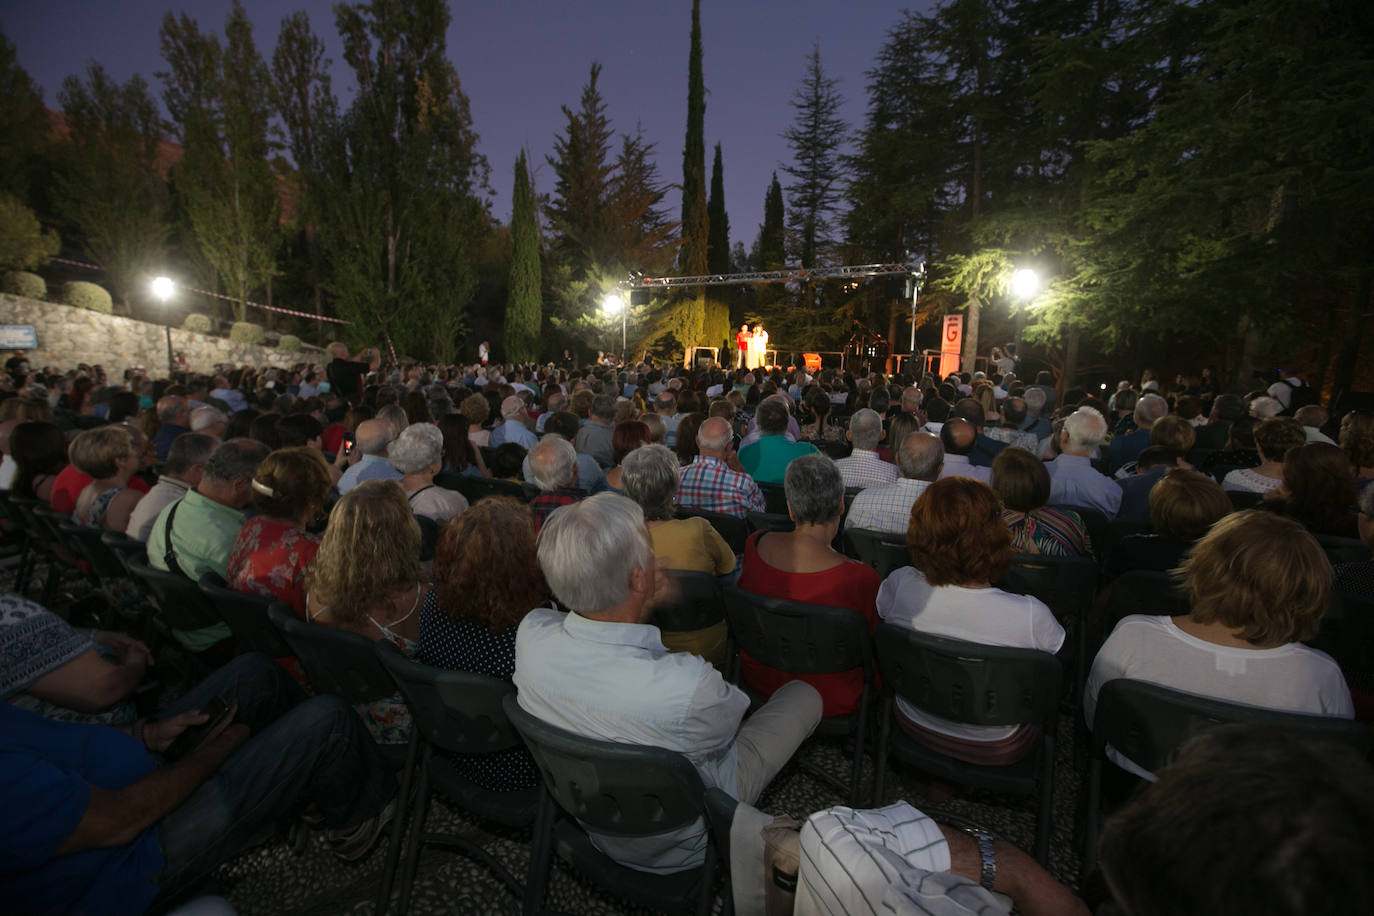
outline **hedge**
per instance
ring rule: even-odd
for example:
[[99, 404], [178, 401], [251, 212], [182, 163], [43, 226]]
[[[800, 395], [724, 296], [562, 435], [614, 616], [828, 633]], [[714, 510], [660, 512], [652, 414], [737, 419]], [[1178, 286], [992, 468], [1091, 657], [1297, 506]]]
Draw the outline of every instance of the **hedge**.
[[202, 334], [210, 334], [212, 330], [212, 322], [209, 316], [199, 313], [190, 313], [186, 317], [183, 323], [183, 329], [187, 331]]
[[41, 300], [45, 299], [47, 294], [46, 281], [40, 276], [31, 272], [21, 271], [12, 271], [4, 274], [0, 281], [0, 291], [7, 293], [32, 299]]
[[253, 322], [242, 321], [231, 324], [229, 339], [235, 343], [255, 345], [261, 345], [264, 339], [264, 330], [262, 326]]
[[108, 291], [96, 284], [83, 281], [72, 281], [65, 284], [61, 300], [63, 304], [107, 314], [113, 314], [113, 306], [112, 299]]
[[277, 346], [278, 349], [285, 352], [298, 352], [301, 348], [301, 341], [298, 336], [290, 334], [284, 334], [280, 336]]

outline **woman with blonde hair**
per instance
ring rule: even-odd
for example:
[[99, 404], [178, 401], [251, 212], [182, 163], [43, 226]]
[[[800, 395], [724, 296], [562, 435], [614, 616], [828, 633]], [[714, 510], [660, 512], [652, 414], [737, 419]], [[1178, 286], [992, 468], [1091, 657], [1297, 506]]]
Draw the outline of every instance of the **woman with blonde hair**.
[[[319, 549], [306, 574], [306, 616], [311, 622], [352, 632], [373, 640], [387, 640], [412, 657], [417, 651], [419, 607], [423, 589], [420, 562], [420, 529], [399, 483], [394, 480], [367, 480], [348, 491], [334, 507]], [[403, 743], [409, 739], [409, 713], [397, 695], [358, 708], [374, 738], [382, 743]]]
[[327, 501], [332, 483], [327, 464], [319, 450], [307, 447], [296, 447], [271, 452], [260, 464], [252, 480], [253, 504], [258, 514], [242, 526], [227, 563], [226, 581], [230, 589], [266, 596], [287, 604], [302, 618], [306, 616], [305, 576], [320, 547], [321, 537], [306, 530], [321, 513]]
[[462, 400], [458, 407], [459, 412], [467, 419], [469, 424], [468, 437], [474, 446], [480, 448], [489, 445], [490, 430], [483, 428], [491, 413], [491, 407], [485, 395], [475, 393], [470, 395]]
[[69, 451], [71, 464], [93, 479], [79, 493], [72, 516], [78, 524], [122, 533], [127, 526], [130, 514], [143, 494], [128, 487], [129, 480], [137, 472], [141, 459], [140, 445], [129, 429], [120, 424], [84, 431], [72, 441]]

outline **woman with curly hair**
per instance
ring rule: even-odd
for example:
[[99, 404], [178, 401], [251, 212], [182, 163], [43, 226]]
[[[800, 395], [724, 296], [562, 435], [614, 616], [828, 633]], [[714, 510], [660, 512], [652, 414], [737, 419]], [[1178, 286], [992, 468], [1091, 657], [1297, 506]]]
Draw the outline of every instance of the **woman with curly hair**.
[[[306, 616], [311, 622], [348, 631], [375, 640], [387, 640], [412, 657], [417, 650], [418, 610], [423, 591], [420, 563], [420, 529], [399, 483], [394, 480], [368, 480], [349, 490], [334, 507], [317, 555], [306, 573]], [[410, 722], [407, 708], [397, 695], [358, 708], [374, 738], [382, 743], [403, 743], [409, 739]]]
[[[511, 682], [514, 673], [516, 629], [526, 614], [546, 601], [546, 591], [538, 562], [532, 516], [527, 506], [509, 497], [488, 497], [454, 518], [442, 530], [434, 559], [434, 587], [426, 594], [419, 620], [419, 661], [436, 667], [481, 674]], [[524, 746], [486, 755], [448, 755], [463, 775], [491, 791], [511, 791], [535, 786], [539, 776]]]
[[[971, 478], [952, 477], [939, 480], [927, 487], [913, 507], [906, 539], [913, 566], [897, 569], [881, 584], [876, 601], [877, 612], [884, 621], [923, 633], [992, 646], [1023, 648], [1055, 653], [1061, 648], [1066, 633], [1048, 607], [1033, 597], [1008, 593], [991, 585], [1005, 573], [1012, 560], [1012, 534], [1003, 521], [1001, 500], [989, 486]], [[1006, 765], [1025, 757], [1039, 738], [1039, 726], [970, 726], [929, 715], [899, 697], [897, 701], [897, 721], [915, 740], [956, 759], [983, 765]]]
[[469, 427], [468, 436], [473, 445], [479, 448], [489, 445], [490, 431], [484, 427], [492, 412], [490, 403], [484, 394], [476, 393], [470, 395], [462, 400], [458, 407], [459, 412], [468, 420]]
[[1342, 419], [1339, 436], [1340, 447], [1345, 451], [1355, 475], [1362, 482], [1374, 477], [1374, 414], [1363, 411], [1352, 411]]
[[1247, 492], [1264, 494], [1279, 488], [1282, 484], [1283, 461], [1288, 451], [1305, 444], [1306, 436], [1300, 423], [1295, 419], [1288, 417], [1277, 417], [1260, 421], [1254, 428], [1253, 437], [1260, 461], [1258, 467], [1237, 469], [1226, 474], [1222, 481], [1222, 489], [1229, 492]]
[[1257, 507], [1295, 519], [1314, 534], [1354, 538], [1358, 536], [1355, 512], [1356, 486], [1347, 454], [1338, 446], [1316, 442], [1290, 449], [1283, 461], [1283, 483], [1281, 487], [1267, 494]]

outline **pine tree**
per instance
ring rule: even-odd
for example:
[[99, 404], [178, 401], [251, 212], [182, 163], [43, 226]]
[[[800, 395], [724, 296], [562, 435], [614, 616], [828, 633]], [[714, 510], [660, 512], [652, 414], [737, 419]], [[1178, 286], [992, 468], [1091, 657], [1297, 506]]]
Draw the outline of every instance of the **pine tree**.
[[715, 147], [708, 207], [709, 236], [708, 253], [708, 273], [721, 274], [730, 272], [730, 250], [728, 216], [725, 203], [723, 170], [721, 145], [717, 143]]
[[808, 58], [805, 75], [791, 102], [796, 114], [794, 122], [783, 134], [793, 155], [793, 162], [782, 167], [794, 181], [786, 187], [789, 199], [791, 247], [804, 267], [819, 266], [828, 260], [843, 186], [843, 169], [839, 151], [849, 127], [838, 114], [843, 101], [836, 88], [838, 82], [824, 74], [817, 40]]
[[518, 362], [532, 362], [538, 358], [542, 317], [540, 257], [538, 231], [533, 189], [529, 177], [524, 150], [518, 155], [515, 165], [511, 226], [512, 254], [505, 319], [504, 360]]
[[583, 279], [596, 263], [602, 263], [617, 253], [610, 248], [610, 217], [606, 209], [612, 179], [611, 144], [614, 132], [605, 112], [606, 106], [597, 84], [602, 65], [593, 61], [577, 111], [561, 107], [566, 121], [563, 134], [555, 138], [554, 155], [547, 157], [556, 177], [554, 193], [547, 206], [552, 254], [570, 266], [574, 279]]

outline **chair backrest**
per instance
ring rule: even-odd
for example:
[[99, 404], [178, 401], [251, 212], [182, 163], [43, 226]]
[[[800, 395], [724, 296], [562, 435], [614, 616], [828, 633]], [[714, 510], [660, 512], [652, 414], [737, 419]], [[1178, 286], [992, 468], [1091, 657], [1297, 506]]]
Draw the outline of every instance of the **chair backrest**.
[[866, 617], [859, 612], [848, 608], [809, 604], [762, 596], [732, 586], [724, 589], [726, 612], [732, 636], [739, 648], [769, 667], [796, 674], [824, 674], [864, 668], [866, 678], [873, 672], [873, 646]]
[[17, 509], [24, 519], [26, 527], [37, 537], [54, 544], [60, 540], [58, 532], [49, 517], [54, 514], [46, 503], [36, 498], [10, 496], [10, 503]]
[[17, 506], [11, 502], [11, 492], [7, 490], [0, 490], [0, 521], [2, 521], [7, 534], [21, 533], [26, 527], [23, 515]]
[[420, 561], [428, 562], [433, 560], [442, 528], [442, 524], [432, 518], [416, 514], [415, 518], [421, 534], [420, 543]]
[[1104, 632], [1108, 632], [1124, 617], [1134, 614], [1140, 614], [1176, 616], [1188, 613], [1191, 603], [1182, 588], [1182, 581], [1166, 572], [1147, 570], [1133, 570], [1124, 573], [1112, 582], [1110, 594], [1103, 613]]
[[458, 490], [471, 504], [489, 496], [498, 495], [509, 496], [527, 503], [532, 497], [530, 491], [520, 484], [516, 482], [490, 478], [472, 477], [448, 473], [436, 476], [436, 483], [447, 488]]
[[1255, 508], [1261, 502], [1264, 494], [1252, 492], [1231, 490], [1226, 493], [1233, 508], [1238, 511]]
[[219, 614], [228, 625], [241, 652], [260, 652], [275, 659], [293, 655], [292, 649], [281, 633], [268, 618], [268, 610], [274, 599], [259, 595], [230, 590], [222, 578], [214, 572], [207, 572], [199, 579], [198, 586], [200, 591], [215, 607]]
[[101, 579], [126, 579], [129, 575], [126, 566], [109, 546], [104, 543], [102, 529], [80, 525], [70, 521], [61, 523], [58, 527], [66, 545], [80, 555], [89, 564], [94, 575]]
[[1155, 772], [1167, 765], [1183, 744], [1193, 736], [1221, 724], [1242, 723], [1276, 728], [1313, 741], [1330, 741], [1348, 744], [1367, 758], [1374, 747], [1374, 734], [1368, 726], [1352, 720], [1287, 712], [1237, 704], [1187, 693], [1150, 683], [1122, 678], [1105, 682], [1099, 691], [1093, 724], [1093, 741], [1096, 754], [1108, 744], [1125, 757], [1150, 772]]
[[1359, 539], [1322, 534], [1315, 534], [1316, 539], [1326, 553], [1332, 564], [1367, 561], [1370, 557], [1370, 549]]
[[1093, 554], [1100, 559], [1109, 549], [1113, 539], [1110, 521], [1104, 514], [1096, 510], [1079, 506], [1058, 505], [1048, 507], [1065, 511], [1075, 512], [1082, 520], [1093, 545]]
[[661, 748], [597, 740], [580, 736], [551, 725], [522, 710], [514, 693], [502, 698], [507, 717], [523, 739], [537, 765], [546, 789], [561, 808], [598, 833], [629, 837], [659, 834], [694, 823], [703, 817], [704, 786], [695, 767], [684, 755]]
[[395, 683], [374, 653], [373, 641], [354, 633], [309, 623], [301, 619], [285, 604], [273, 601], [268, 610], [268, 618], [284, 635], [315, 690], [319, 693], [339, 695], [355, 705], [374, 701], [397, 693]]
[[780, 514], [784, 516], [788, 515], [788, 508], [784, 486], [780, 484], [759, 482], [758, 486], [765, 499], [765, 512], [772, 514]]
[[178, 573], [156, 569], [150, 566], [145, 555], [131, 554], [126, 559], [126, 566], [135, 580], [154, 600], [159, 610], [159, 617], [169, 626], [177, 630], [191, 631], [223, 623], [223, 619], [210, 601], [203, 596], [196, 583]]
[[791, 531], [795, 529], [795, 524], [791, 518], [785, 511], [781, 514], [770, 512], [760, 512], [750, 511], [747, 516], [748, 525], [751, 531]]
[[1082, 621], [1091, 610], [1097, 593], [1098, 579], [1098, 568], [1095, 561], [1086, 557], [1052, 557], [1030, 554], [1015, 554], [1012, 565], [997, 586], [1011, 592], [1033, 596], [1048, 606], [1061, 621]]
[[725, 620], [724, 604], [720, 586], [715, 576], [705, 572], [668, 570], [664, 573], [675, 585], [678, 597], [674, 601], [656, 605], [648, 622], [666, 632], [683, 632], [699, 630]]
[[515, 694], [515, 687], [507, 681], [485, 675], [438, 668], [418, 663], [408, 658], [390, 642], [380, 641], [373, 644], [373, 652], [404, 698], [415, 726], [429, 743], [444, 751], [469, 754], [488, 754], [523, 745], [522, 741], [507, 717], [502, 704], [503, 697]]
[[126, 575], [132, 577], [133, 573], [130, 567], [130, 558], [139, 556], [146, 557], [146, 544], [121, 532], [104, 531], [100, 533], [100, 540], [125, 570]]
[[903, 537], [892, 533], [860, 528], [846, 528], [843, 534], [850, 548], [849, 554], [874, 568], [883, 580], [895, 569], [910, 565], [910, 554]]
[[926, 634], [883, 622], [874, 633], [879, 668], [886, 692], [899, 696], [929, 714], [954, 722], [982, 726], [1038, 724], [1047, 729], [1054, 729], [1061, 699], [1062, 665], [1057, 657], [1037, 650], [988, 646]]
[[746, 520], [739, 517], [692, 508], [679, 506], [674, 515], [679, 518], [701, 517], [707, 520], [726, 542], [736, 555], [743, 554], [749, 530]]

